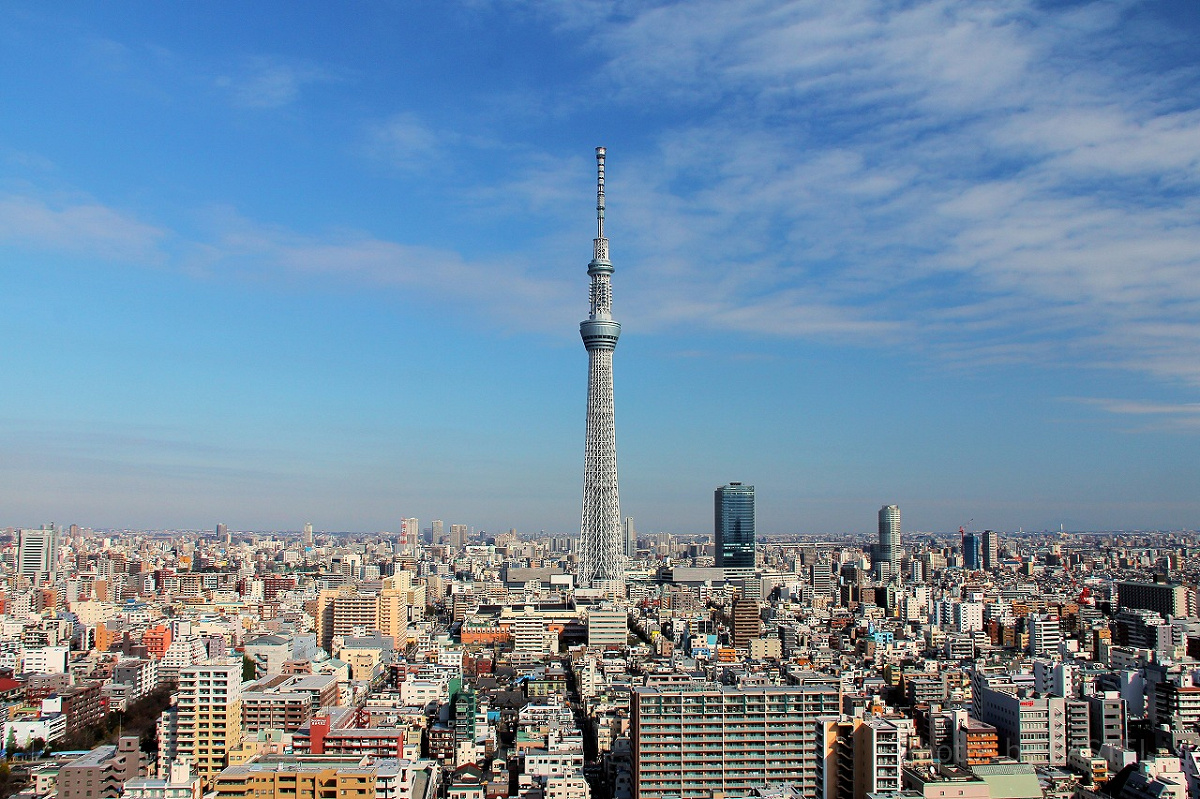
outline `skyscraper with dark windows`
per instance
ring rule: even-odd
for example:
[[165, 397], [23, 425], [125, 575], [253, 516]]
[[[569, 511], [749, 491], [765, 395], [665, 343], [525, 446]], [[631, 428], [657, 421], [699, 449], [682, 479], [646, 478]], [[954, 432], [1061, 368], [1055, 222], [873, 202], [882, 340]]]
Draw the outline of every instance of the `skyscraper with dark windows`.
[[979, 570], [984, 568], [983, 559], [983, 551], [981, 537], [974, 533], [967, 533], [962, 537], [963, 557], [964, 568], [971, 570]]
[[755, 564], [755, 486], [732, 482], [715, 490], [715, 510], [714, 543], [716, 566], [723, 568], [753, 568]]
[[886, 505], [881, 508], [878, 515], [878, 551], [880, 560], [886, 561], [891, 565], [890, 574], [898, 574], [902, 558], [901, 539], [900, 535], [901, 525], [901, 513], [898, 505]]

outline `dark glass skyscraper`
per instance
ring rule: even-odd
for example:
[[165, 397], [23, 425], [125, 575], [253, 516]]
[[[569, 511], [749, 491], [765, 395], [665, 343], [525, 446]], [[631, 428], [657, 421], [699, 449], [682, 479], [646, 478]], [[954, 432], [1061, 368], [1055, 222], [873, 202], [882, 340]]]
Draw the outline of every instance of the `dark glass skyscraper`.
[[983, 551], [981, 537], [973, 533], [967, 533], [962, 537], [962, 542], [964, 565], [968, 570], [979, 570], [983, 568]]
[[755, 564], [755, 500], [754, 487], [736, 482], [715, 489], [715, 522], [714, 539], [716, 566], [726, 568], [753, 568]]

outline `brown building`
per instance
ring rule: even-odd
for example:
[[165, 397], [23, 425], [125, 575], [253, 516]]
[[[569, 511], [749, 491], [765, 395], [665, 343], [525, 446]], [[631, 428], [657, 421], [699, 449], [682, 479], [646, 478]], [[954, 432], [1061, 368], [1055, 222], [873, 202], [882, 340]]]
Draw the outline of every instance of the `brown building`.
[[66, 717], [68, 733], [87, 728], [100, 722], [103, 714], [101, 684], [97, 682], [90, 682], [59, 689], [53, 694], [42, 700], [42, 712], [60, 712]]
[[125, 783], [146, 774], [148, 761], [146, 755], [140, 750], [138, 736], [126, 736], [119, 739], [117, 744], [97, 747], [85, 755], [61, 767], [58, 776], [58, 798], [63, 799], [114, 799], [119, 796]]
[[744, 649], [748, 647], [750, 640], [761, 636], [762, 624], [758, 602], [750, 599], [740, 598], [734, 600], [731, 610], [731, 621], [733, 645], [735, 649]]

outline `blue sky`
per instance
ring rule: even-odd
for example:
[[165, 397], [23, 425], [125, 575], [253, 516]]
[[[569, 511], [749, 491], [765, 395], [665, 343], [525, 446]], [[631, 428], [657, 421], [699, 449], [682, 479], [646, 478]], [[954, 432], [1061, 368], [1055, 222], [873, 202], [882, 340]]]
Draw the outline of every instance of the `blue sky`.
[[1200, 508], [1200, 103], [1199, 22], [1194, 3], [876, 2], [465, 2], [4, 4], [0, 24], [0, 526], [72, 521], [89, 526], [264, 529], [396, 530], [403, 515], [521, 531], [578, 529], [587, 362], [576, 327], [585, 314], [594, 206], [594, 145], [606, 145], [615, 314], [624, 327], [615, 367], [622, 509], [645, 531], [710, 532], [712, 488], [734, 479], [757, 485], [759, 529], [767, 533], [871, 530], [880, 504], [900, 503], [906, 531], [975, 528], [1196, 528]]

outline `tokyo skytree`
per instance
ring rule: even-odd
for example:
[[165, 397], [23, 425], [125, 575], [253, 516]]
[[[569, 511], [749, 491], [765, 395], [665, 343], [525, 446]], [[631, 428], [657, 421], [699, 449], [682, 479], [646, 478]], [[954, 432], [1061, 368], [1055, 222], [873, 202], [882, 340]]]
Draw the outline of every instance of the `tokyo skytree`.
[[620, 324], [612, 319], [611, 266], [604, 229], [605, 203], [604, 186], [605, 148], [597, 146], [597, 235], [594, 241], [594, 256], [587, 268], [591, 280], [589, 317], [580, 324], [581, 336], [589, 356], [589, 366], [582, 515], [577, 578], [578, 587], [599, 590], [612, 594], [624, 595], [623, 550], [617, 475], [612, 358], [620, 332]]

